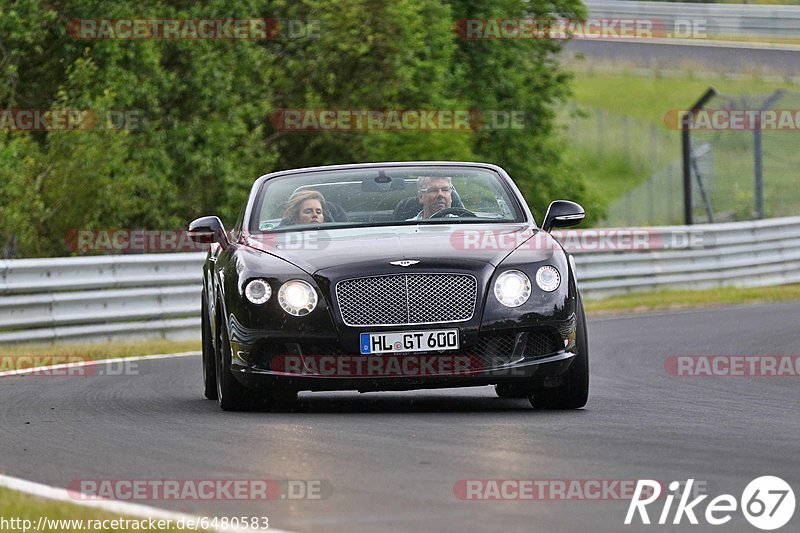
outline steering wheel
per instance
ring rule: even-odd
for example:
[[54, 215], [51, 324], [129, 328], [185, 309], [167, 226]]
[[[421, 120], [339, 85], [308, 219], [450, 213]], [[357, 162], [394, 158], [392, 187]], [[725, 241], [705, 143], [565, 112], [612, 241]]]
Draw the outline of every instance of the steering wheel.
[[449, 215], [453, 215], [457, 217], [467, 216], [470, 217], [476, 217], [475, 213], [472, 212], [464, 208], [458, 207], [449, 207], [451, 208], [446, 208], [439, 211], [430, 216], [431, 219], [436, 218], [442, 218]]

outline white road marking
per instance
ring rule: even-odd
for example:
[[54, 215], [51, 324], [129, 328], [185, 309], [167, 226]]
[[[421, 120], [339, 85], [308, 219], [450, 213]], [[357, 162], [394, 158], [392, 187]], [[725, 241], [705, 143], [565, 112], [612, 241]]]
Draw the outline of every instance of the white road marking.
[[[106, 512], [144, 519], [170, 520], [174, 522], [192, 520], [196, 522], [201, 517], [166, 510], [144, 505], [105, 499], [82, 500], [72, 499], [67, 489], [54, 487], [0, 474], [0, 487], [22, 492], [37, 497], [69, 503], [78, 506], [95, 508]], [[256, 533], [265, 531], [248, 528], [237, 528], [230, 527], [211, 530], [221, 533]], [[277, 533], [292, 533], [286, 530], [276, 529], [270, 526], [269, 531]]]
[[[0, 486], [42, 498], [65, 502], [80, 506], [95, 508], [112, 513], [117, 513], [133, 517], [162, 519], [167, 520], [192, 520], [196, 521], [201, 517], [166, 510], [144, 505], [105, 499], [77, 500], [71, 497], [66, 489], [54, 487], [0, 474]], [[180, 352], [182, 353], [165, 354], [96, 360], [91, 360], [1, 372], [0, 377], [19, 375], [75, 367], [132, 361], [153, 360], [180, 357], [199, 356], [202, 352]], [[261, 530], [246, 528], [236, 528], [231, 527], [214, 529], [220, 533], [255, 533]], [[289, 531], [277, 529], [270, 527], [270, 531], [281, 533], [293, 533]]]

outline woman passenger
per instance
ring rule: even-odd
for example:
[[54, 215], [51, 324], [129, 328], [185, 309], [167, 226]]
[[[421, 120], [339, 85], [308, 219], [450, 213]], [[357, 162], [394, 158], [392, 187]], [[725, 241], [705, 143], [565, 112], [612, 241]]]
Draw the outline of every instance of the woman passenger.
[[288, 201], [284, 210], [282, 223], [293, 225], [300, 224], [320, 224], [324, 222], [325, 199], [319, 191], [308, 190], [298, 192], [292, 195]]

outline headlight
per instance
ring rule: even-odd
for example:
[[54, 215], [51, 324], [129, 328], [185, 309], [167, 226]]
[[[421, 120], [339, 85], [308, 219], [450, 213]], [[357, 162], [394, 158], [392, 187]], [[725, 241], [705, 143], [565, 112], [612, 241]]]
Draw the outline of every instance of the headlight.
[[295, 316], [304, 316], [311, 312], [317, 305], [317, 296], [313, 287], [307, 282], [300, 280], [291, 280], [282, 285], [278, 294], [278, 300], [282, 308], [288, 313]]
[[538, 286], [544, 291], [549, 292], [555, 291], [560, 286], [560, 275], [557, 269], [552, 266], [546, 265], [539, 269], [536, 274], [536, 281]]
[[500, 275], [495, 282], [494, 293], [499, 302], [508, 307], [517, 307], [525, 303], [531, 295], [531, 284], [529, 279], [523, 272], [516, 270], [508, 270]]
[[266, 281], [259, 279], [254, 279], [248, 283], [245, 289], [245, 297], [251, 302], [258, 305], [263, 304], [270, 299], [272, 293], [270, 285]]

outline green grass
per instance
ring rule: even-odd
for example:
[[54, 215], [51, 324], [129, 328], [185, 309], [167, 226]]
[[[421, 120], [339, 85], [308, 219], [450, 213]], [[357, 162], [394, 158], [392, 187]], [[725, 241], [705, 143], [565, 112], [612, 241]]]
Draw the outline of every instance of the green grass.
[[638, 168], [623, 155], [619, 153], [612, 153], [605, 157], [598, 156], [588, 150], [582, 150], [578, 147], [573, 146], [566, 152], [566, 160], [572, 167], [578, 169], [587, 179], [587, 186], [591, 194], [598, 199], [601, 205], [606, 205], [630, 189], [632, 184], [641, 181], [648, 173], [640, 167]]
[[[30, 520], [31, 524], [29, 531], [33, 531], [41, 516], [52, 520], [112, 520], [123, 518], [138, 520], [143, 520], [130, 517], [124, 517], [95, 509], [57, 501], [40, 498], [0, 487], [0, 516], [7, 520], [13, 519]], [[72, 527], [46, 528], [41, 532], [76, 533], [89, 530], [88, 523], [84, 522], [84, 528], [80, 529]], [[134, 527], [125, 529], [115, 528], [95, 528], [90, 531], [118, 532], [123, 531], [143, 531]], [[22, 531], [21, 526], [10, 528], [6, 528], [2, 531]], [[174, 532], [187, 530], [173, 528], [157, 530]], [[110, 521], [107, 525], [111, 525]]]
[[587, 299], [583, 301], [588, 314], [597, 315], [691, 308], [703, 308], [729, 305], [769, 303], [800, 300], [800, 283], [780, 286], [751, 288], [738, 288], [730, 287], [706, 290], [691, 291], [687, 290], [681, 291], [666, 290], [646, 293], [636, 293], [597, 300]]
[[45, 365], [91, 360], [148, 355], [200, 351], [200, 341], [171, 341], [160, 339], [135, 342], [103, 343], [93, 344], [32, 344], [5, 346], [0, 346], [0, 365], [3, 370], [20, 369], [29, 366], [36, 360], [28, 357], [19, 359], [15, 356], [35, 356]]
[[800, 38], [786, 37], [758, 36], [718, 35], [709, 36], [710, 39], [722, 41], [729, 41], [751, 43], [785, 44], [795, 45], [796, 44], [800, 44]]
[[670, 109], [688, 109], [711, 85], [720, 93], [732, 95], [767, 94], [779, 89], [792, 88], [786, 81], [771, 80], [752, 73], [748, 79], [731, 79], [722, 74], [716, 75], [712, 80], [705, 77], [714, 74], [706, 68], [687, 69], [685, 77], [645, 76], [637, 75], [632, 66], [630, 71], [619, 73], [601, 72], [596, 65], [580, 67], [576, 64], [572, 64], [574, 78], [573, 83], [574, 101], [581, 106], [593, 109], [601, 109], [616, 115], [627, 116], [655, 124], [668, 131], [664, 123], [664, 116]]

